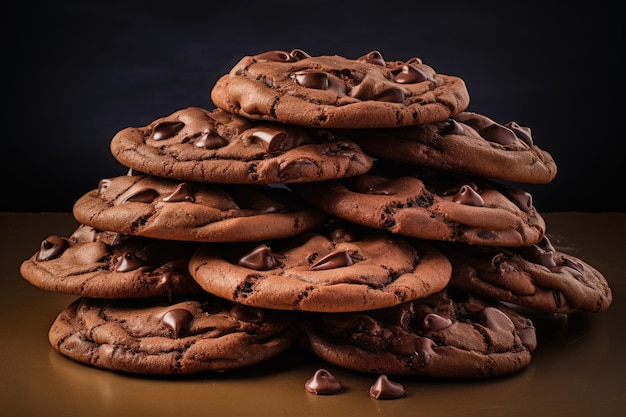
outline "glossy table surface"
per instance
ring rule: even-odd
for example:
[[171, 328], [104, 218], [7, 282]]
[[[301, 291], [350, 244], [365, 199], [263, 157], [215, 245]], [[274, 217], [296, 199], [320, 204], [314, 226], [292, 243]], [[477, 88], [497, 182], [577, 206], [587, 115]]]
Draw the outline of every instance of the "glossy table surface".
[[[36, 289], [19, 275], [19, 264], [38, 250], [41, 241], [52, 234], [67, 236], [78, 226], [70, 214], [0, 213], [1, 246], [0, 311], [0, 416], [169, 416], [317, 416], [481, 416], [621, 416], [626, 408], [626, 301], [626, 213], [544, 213], [548, 234], [557, 249], [582, 259], [603, 273], [613, 290], [613, 303], [607, 311], [593, 314], [547, 315], [533, 317], [539, 339], [531, 364], [521, 372], [502, 378], [478, 381], [435, 380], [414, 377], [390, 378], [404, 385], [408, 396], [394, 400], [375, 400], [366, 392], [378, 376], [357, 373], [329, 365], [296, 348], [268, 362], [247, 369], [174, 378], [132, 376], [85, 366], [58, 354], [48, 343], [47, 331], [59, 312], [76, 297]], [[305, 391], [304, 383], [319, 368], [329, 369], [347, 389], [343, 393], [329, 396], [316, 396]]]

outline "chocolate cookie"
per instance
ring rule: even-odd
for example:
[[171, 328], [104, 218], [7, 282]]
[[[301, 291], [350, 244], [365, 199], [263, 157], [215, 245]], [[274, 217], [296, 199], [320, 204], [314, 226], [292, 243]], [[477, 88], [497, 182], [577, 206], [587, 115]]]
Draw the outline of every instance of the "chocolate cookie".
[[169, 298], [180, 295], [200, 294], [204, 292], [188, 272], [188, 262], [191, 255], [198, 245], [190, 242], [158, 240], [98, 231], [89, 226], [82, 225], [68, 238], [53, 235], [43, 240], [39, 251], [21, 264], [20, 271], [24, 279], [39, 288], [50, 291], [81, 296], [101, 298], [132, 298], [164, 296]]
[[555, 249], [548, 238], [544, 237], [538, 244], [519, 248], [485, 247], [456, 244], [439, 245], [438, 247], [452, 263], [452, 278], [449, 285], [482, 297], [500, 300], [535, 310], [558, 313], [589, 312], [598, 312], [606, 310], [612, 302], [612, 292], [604, 276], [597, 270], [578, 258]]
[[212, 89], [211, 98], [215, 105], [225, 111], [253, 119], [274, 121], [303, 126], [331, 128], [387, 128], [443, 121], [466, 109], [469, 104], [469, 95], [463, 79], [453, 76], [440, 74], [417, 58], [412, 58], [407, 61], [386, 61], [378, 51], [373, 51], [357, 59], [351, 59], [339, 56], [311, 56], [301, 50], [288, 51], [270, 51], [256, 55], [243, 57], [230, 72], [219, 79]]
[[526, 367], [531, 362], [531, 353], [536, 347], [536, 333], [532, 322], [504, 305], [492, 303], [462, 294], [454, 294], [447, 290], [396, 307], [367, 312], [322, 314], [310, 317], [302, 323], [301, 344], [321, 358], [333, 364], [361, 372], [402, 375], [418, 375], [447, 378], [488, 378], [514, 373]]
[[264, 184], [326, 180], [361, 174], [371, 169], [372, 160], [353, 142], [327, 130], [304, 128], [275, 123], [254, 121], [218, 110], [210, 111], [191, 106], [159, 119], [144, 127], [123, 129], [114, 136], [110, 144], [112, 154], [121, 164], [139, 171], [157, 176], [202, 182]]
[[380, 231], [363, 230], [355, 232], [342, 227], [321, 232], [310, 232], [294, 238], [266, 243], [219, 245], [202, 244], [190, 261], [190, 273], [205, 290], [226, 299], [252, 306], [285, 310], [320, 311], [336, 312], [369, 310], [392, 306], [439, 291], [449, 282], [450, 265], [446, 258], [426, 243], [409, 244], [405, 238]]
[[544, 184], [553, 180], [557, 172], [557, 166], [551, 155], [534, 144], [530, 129], [512, 121], [502, 125], [485, 116], [475, 113], [463, 112], [443, 122], [391, 129], [369, 129], [347, 132], [350, 136], [365, 152], [373, 157], [448, 170], [455, 172], [521, 183]]
[[527, 246], [537, 243], [545, 234], [545, 222], [532, 204], [532, 196], [523, 190], [496, 183], [483, 178], [452, 174], [448, 172], [411, 167], [406, 171], [400, 168], [396, 171], [388, 167], [380, 169], [378, 160], [374, 169], [366, 174], [350, 179], [301, 184], [291, 186], [301, 197], [333, 216], [376, 229], [383, 229], [402, 235], [423, 239], [451, 241], [490, 246]]
[[268, 186], [212, 184], [180, 181], [146, 175], [126, 175], [102, 180], [98, 188], [87, 193], [77, 200], [73, 209], [74, 217], [81, 223], [98, 229], [133, 235], [169, 240], [225, 242], [259, 240], [288, 237], [298, 234], [321, 224], [327, 218], [319, 210], [305, 203], [287, 189]]
[[76, 361], [99, 368], [135, 374], [189, 374], [207, 371], [225, 371], [257, 364], [276, 356], [297, 342], [297, 330], [292, 319], [279, 313], [233, 304], [207, 295], [206, 298], [186, 300], [170, 304], [149, 299], [123, 300], [119, 299], [111, 300], [88, 298], [79, 298], [60, 313], [49, 330], [49, 341], [58, 352]]

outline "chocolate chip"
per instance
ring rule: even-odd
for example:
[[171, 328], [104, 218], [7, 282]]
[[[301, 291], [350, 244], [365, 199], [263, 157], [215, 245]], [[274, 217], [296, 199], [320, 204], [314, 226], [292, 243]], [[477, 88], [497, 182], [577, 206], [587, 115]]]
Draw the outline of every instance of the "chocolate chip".
[[154, 129], [152, 135], [152, 139], [157, 141], [162, 140], [168, 139], [176, 134], [186, 125], [182, 122], [178, 121], [168, 121], [166, 122], [162, 122], [157, 124]]

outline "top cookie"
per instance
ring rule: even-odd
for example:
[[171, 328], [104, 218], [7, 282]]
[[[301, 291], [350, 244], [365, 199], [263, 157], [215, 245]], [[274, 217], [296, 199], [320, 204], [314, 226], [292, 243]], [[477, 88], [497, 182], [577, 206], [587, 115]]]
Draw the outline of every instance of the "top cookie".
[[112, 154], [121, 164], [147, 174], [190, 181], [221, 183], [258, 184], [287, 183], [325, 180], [358, 175], [366, 172], [372, 167], [372, 160], [353, 142], [342, 137], [340, 133], [247, 119], [219, 110], [210, 111], [196, 107], [189, 107], [158, 119], [144, 127], [123, 129], [114, 136], [110, 144]]
[[311, 56], [301, 50], [288, 51], [271, 51], [242, 58], [229, 73], [221, 77], [214, 86], [211, 95], [214, 104], [223, 110], [253, 119], [277, 121], [290, 124], [314, 127], [339, 128], [386, 128], [415, 125], [443, 121], [466, 109], [469, 104], [469, 94], [463, 80], [454, 76], [439, 74], [416, 57], [406, 61], [386, 61], [378, 51], [373, 51], [357, 59], [350, 59], [339, 56]]

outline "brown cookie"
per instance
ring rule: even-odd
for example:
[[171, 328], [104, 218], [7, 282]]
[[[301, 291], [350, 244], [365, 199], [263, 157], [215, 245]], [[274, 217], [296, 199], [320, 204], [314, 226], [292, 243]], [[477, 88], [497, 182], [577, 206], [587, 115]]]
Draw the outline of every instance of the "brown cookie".
[[128, 373], [169, 375], [180, 374], [191, 374], [206, 371], [225, 371], [257, 364], [276, 356], [297, 342], [297, 330], [291, 318], [275, 312], [233, 304], [208, 295], [204, 298], [185, 300], [171, 304], [150, 299], [138, 299], [134, 300], [79, 298], [60, 313], [49, 330], [49, 342], [58, 352], [76, 361], [99, 368]]
[[256, 55], [243, 57], [228, 74], [221, 77], [212, 89], [211, 98], [215, 105], [225, 111], [253, 119], [274, 121], [303, 126], [333, 128], [387, 128], [443, 121], [466, 109], [469, 104], [469, 95], [463, 79], [453, 76], [440, 74], [416, 57], [406, 61], [386, 61], [378, 51], [373, 51], [357, 59], [351, 59], [339, 56], [311, 56], [300, 50], [287, 51], [270, 51]]
[[377, 161], [376, 166], [366, 174], [350, 179], [301, 184], [291, 186], [301, 197], [331, 215], [373, 228], [386, 230], [402, 235], [423, 239], [461, 242], [489, 246], [528, 246], [536, 243], [544, 236], [545, 222], [532, 204], [532, 196], [523, 190], [503, 185], [478, 177], [452, 174], [448, 172], [410, 167], [405, 170], [400, 167], [396, 170]]
[[453, 265], [450, 285], [481, 297], [500, 300], [535, 310], [554, 313], [599, 312], [606, 310], [612, 302], [612, 292], [604, 276], [597, 270], [579, 258], [556, 250], [548, 238], [544, 237], [538, 244], [527, 247], [513, 248], [472, 246], [460, 244], [444, 244], [436, 246], [446, 255]]
[[534, 144], [530, 129], [512, 121], [505, 124], [500, 124], [485, 116], [475, 113], [463, 112], [443, 122], [391, 129], [379, 129], [351, 130], [346, 133], [368, 154], [373, 157], [447, 170], [455, 172], [521, 183], [542, 184], [548, 183], [554, 179], [557, 173], [557, 166], [551, 155]]
[[293, 236], [317, 226], [326, 220], [326, 216], [317, 209], [305, 203], [287, 189], [268, 186], [217, 184], [186, 182], [146, 175], [126, 175], [102, 180], [98, 188], [87, 193], [77, 200], [73, 209], [74, 217], [81, 223], [98, 229], [139, 236], [168, 240], [223, 242], [252, 241]]
[[361, 372], [402, 375], [420, 375], [433, 377], [478, 379], [507, 375], [525, 368], [531, 362], [531, 353], [536, 347], [536, 333], [532, 322], [504, 305], [489, 302], [461, 294], [453, 294], [447, 290], [396, 307], [360, 313], [328, 313], [312, 316], [302, 323], [301, 344], [321, 358], [333, 364]]
[[450, 265], [446, 258], [426, 243], [409, 244], [405, 238], [380, 231], [366, 230], [356, 231], [339, 227], [317, 232], [312, 232], [290, 239], [259, 244], [202, 245], [190, 260], [190, 273], [206, 291], [226, 299], [252, 306], [285, 310], [320, 311], [358, 311], [388, 307], [433, 293], [445, 287], [449, 279]]
[[164, 296], [169, 298], [180, 295], [200, 294], [204, 292], [188, 272], [188, 262], [191, 255], [198, 245], [190, 242], [158, 240], [98, 231], [89, 226], [82, 225], [68, 238], [53, 235], [42, 241], [39, 251], [21, 264], [20, 271], [24, 279], [39, 288], [49, 291], [80, 296], [102, 298], [132, 298]]
[[113, 156], [122, 164], [138, 171], [157, 176], [202, 182], [264, 184], [315, 181], [345, 177], [365, 173], [371, 168], [372, 160], [353, 142], [343, 137], [337, 132], [332, 133], [328, 130], [310, 129], [268, 122], [260, 122], [247, 119], [219, 110], [210, 111], [195, 107], [190, 107], [158, 119], [144, 127], [123, 129], [114, 136], [110, 144]]

